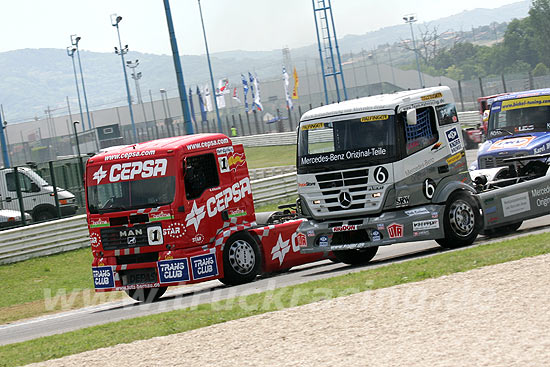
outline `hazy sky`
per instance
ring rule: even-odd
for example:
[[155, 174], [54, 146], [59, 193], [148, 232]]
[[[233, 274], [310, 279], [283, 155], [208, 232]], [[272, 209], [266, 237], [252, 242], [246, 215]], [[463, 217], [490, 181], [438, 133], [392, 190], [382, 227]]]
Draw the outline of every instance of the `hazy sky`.
[[[120, 27], [123, 44], [129, 44], [130, 50], [159, 54], [170, 54], [170, 49], [163, 0], [3, 0], [0, 6], [0, 33], [2, 37], [0, 52], [25, 48], [64, 48], [70, 44], [70, 35], [75, 33], [82, 37], [80, 47], [84, 50], [110, 52], [117, 43], [115, 28], [111, 26], [110, 15], [116, 13], [123, 17]], [[312, 4], [311, 0], [202, 0], [201, 4], [211, 52], [234, 50], [266, 50], [279, 49], [285, 46], [292, 48], [316, 43]], [[415, 12], [420, 21], [429, 21], [479, 7], [495, 8], [518, 0], [464, 0], [460, 1], [426, 0], [331, 0], [338, 38], [348, 34], [362, 34], [384, 27], [402, 23], [402, 15]], [[197, 0], [170, 0], [180, 54], [204, 54], [204, 46]]]

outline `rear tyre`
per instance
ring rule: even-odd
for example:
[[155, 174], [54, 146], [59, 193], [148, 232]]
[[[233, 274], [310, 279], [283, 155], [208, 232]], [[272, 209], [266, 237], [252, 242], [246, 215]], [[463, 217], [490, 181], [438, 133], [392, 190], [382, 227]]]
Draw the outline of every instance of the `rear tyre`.
[[135, 300], [139, 302], [150, 303], [157, 301], [166, 291], [168, 287], [159, 287], [157, 288], [146, 288], [142, 289], [126, 290], [127, 295]]
[[439, 245], [445, 248], [457, 248], [470, 245], [474, 242], [479, 232], [481, 225], [481, 217], [478, 203], [471, 194], [464, 192], [458, 192], [451, 195], [447, 202], [444, 213], [443, 223], [444, 227], [445, 238], [436, 240]]
[[229, 238], [224, 247], [223, 254], [224, 277], [219, 280], [224, 284], [229, 285], [237, 285], [250, 282], [256, 278], [260, 271], [261, 263], [261, 254], [258, 245], [252, 236], [245, 232], [239, 232]]
[[367, 263], [373, 259], [377, 252], [378, 246], [361, 249], [335, 251], [333, 252], [336, 259], [343, 263], [351, 265], [362, 265]]

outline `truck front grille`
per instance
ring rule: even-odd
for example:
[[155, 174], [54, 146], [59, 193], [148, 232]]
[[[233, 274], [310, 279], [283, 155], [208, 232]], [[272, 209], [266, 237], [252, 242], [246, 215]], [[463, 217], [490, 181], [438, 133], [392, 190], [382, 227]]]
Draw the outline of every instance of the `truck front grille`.
[[[322, 194], [324, 198], [323, 203], [329, 213], [345, 210], [361, 209], [365, 207], [365, 203], [366, 193], [368, 189], [368, 179], [369, 169], [359, 169], [315, 175], [317, 181]], [[352, 200], [352, 204], [346, 208], [342, 207], [339, 201], [338, 197], [341, 191], [341, 188], [345, 188], [350, 193]]]
[[495, 156], [487, 156], [481, 157], [479, 162], [481, 169], [501, 167], [505, 167], [516, 163], [512, 162], [504, 162], [505, 159], [515, 157], [520, 157], [528, 155], [525, 151], [520, 153], [512, 154], [507, 154]]
[[100, 230], [103, 249], [106, 250], [112, 250], [130, 248], [139, 247], [148, 245], [147, 229], [148, 225], [137, 225], [130, 227], [116, 227], [104, 228]]

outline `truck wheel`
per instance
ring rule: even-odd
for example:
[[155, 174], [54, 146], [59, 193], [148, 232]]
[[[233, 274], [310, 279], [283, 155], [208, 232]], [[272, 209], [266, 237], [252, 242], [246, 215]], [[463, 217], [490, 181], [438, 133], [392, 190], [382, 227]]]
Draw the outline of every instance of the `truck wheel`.
[[467, 246], [473, 243], [479, 233], [481, 218], [479, 206], [475, 199], [468, 193], [460, 192], [452, 195], [448, 200], [445, 208], [443, 221], [445, 238], [436, 240], [439, 245], [446, 248], [455, 248]]
[[146, 288], [142, 289], [126, 290], [127, 295], [139, 302], [149, 303], [157, 301], [166, 291], [168, 287], [160, 287], [156, 288]]
[[261, 255], [258, 245], [252, 236], [245, 232], [240, 232], [230, 237], [224, 247], [223, 254], [224, 277], [219, 280], [224, 284], [229, 285], [236, 285], [250, 282], [256, 278], [260, 270], [261, 262]]
[[520, 228], [524, 221], [520, 221], [515, 223], [510, 224], [500, 227], [484, 230], [480, 233], [482, 234], [489, 237], [497, 237], [506, 235], [514, 232]]
[[353, 265], [360, 265], [365, 264], [372, 260], [376, 254], [378, 249], [378, 245], [373, 247], [363, 248], [365, 249], [334, 251], [333, 253], [337, 260], [346, 264]]

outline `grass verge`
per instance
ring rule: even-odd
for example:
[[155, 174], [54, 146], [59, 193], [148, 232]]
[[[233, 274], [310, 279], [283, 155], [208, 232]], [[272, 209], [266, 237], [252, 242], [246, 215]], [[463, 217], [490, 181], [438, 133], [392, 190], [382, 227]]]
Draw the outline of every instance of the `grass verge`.
[[476, 247], [454, 252], [448, 252], [427, 258], [423, 258], [326, 279], [278, 289], [248, 296], [235, 298], [185, 309], [116, 322], [0, 347], [0, 366], [12, 366], [47, 360], [98, 348], [182, 332], [206, 326], [276, 310], [349, 294], [432, 278], [532, 256], [550, 253], [550, 234], [540, 234]]
[[245, 151], [248, 169], [292, 165], [296, 165], [296, 145], [285, 145], [283, 146], [251, 147], [245, 147]]

